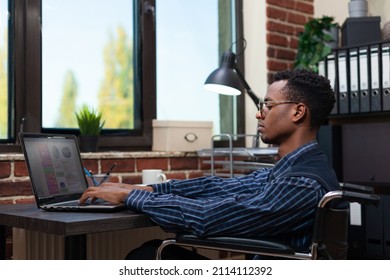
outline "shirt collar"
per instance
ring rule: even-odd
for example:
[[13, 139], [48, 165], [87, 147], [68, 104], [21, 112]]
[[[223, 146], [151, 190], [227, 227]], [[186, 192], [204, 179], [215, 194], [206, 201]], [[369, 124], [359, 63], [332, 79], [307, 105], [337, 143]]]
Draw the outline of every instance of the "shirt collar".
[[301, 146], [295, 150], [286, 155], [277, 162], [273, 168], [272, 173], [272, 178], [276, 178], [280, 176], [293, 165], [296, 160], [304, 153], [311, 150], [316, 149], [319, 147], [318, 142], [314, 140]]

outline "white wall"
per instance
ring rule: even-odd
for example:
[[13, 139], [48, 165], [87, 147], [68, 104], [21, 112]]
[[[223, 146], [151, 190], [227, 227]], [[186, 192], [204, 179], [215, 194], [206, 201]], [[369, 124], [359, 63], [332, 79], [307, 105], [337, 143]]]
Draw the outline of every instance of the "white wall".
[[383, 28], [384, 23], [388, 21], [390, 21], [390, 1], [386, 0], [369, 0], [368, 3], [368, 15], [371, 16], [380, 16], [381, 18], [381, 27]]
[[[267, 89], [267, 66], [266, 55], [267, 51], [266, 40], [266, 1], [252, 0], [245, 0], [243, 4], [244, 22], [244, 36], [247, 42], [247, 46], [245, 52], [245, 78], [251, 88], [258, 97], [263, 97]], [[257, 121], [255, 117], [257, 110], [258, 109], [246, 93], [246, 129], [246, 134], [256, 134], [257, 126]]]
[[318, 18], [324, 16], [332, 16], [335, 18], [335, 22], [336, 22], [341, 26], [344, 22], [345, 20], [348, 16], [348, 2], [350, 2], [350, 0], [315, 0], [314, 3], [314, 17]]

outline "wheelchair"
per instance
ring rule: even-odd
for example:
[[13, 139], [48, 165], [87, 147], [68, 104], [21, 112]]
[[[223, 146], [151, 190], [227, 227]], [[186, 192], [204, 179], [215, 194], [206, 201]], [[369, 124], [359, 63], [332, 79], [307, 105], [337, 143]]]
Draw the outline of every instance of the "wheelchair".
[[341, 190], [331, 191], [325, 194], [318, 204], [315, 215], [312, 236], [312, 240], [309, 248], [304, 251], [296, 251], [289, 245], [271, 238], [216, 237], [211, 237], [201, 238], [192, 234], [182, 233], [177, 234], [175, 237], [164, 240], [157, 250], [156, 255], [157, 260], [162, 259], [162, 253], [165, 247], [173, 244], [186, 247], [199, 248], [240, 253], [252, 255], [274, 257], [286, 259], [317, 260], [315, 259], [333, 259], [338, 260], [347, 258], [348, 248], [349, 204], [345, 203], [346, 207], [333, 207], [343, 202], [355, 202], [366, 205], [371, 204], [377, 207], [380, 199], [379, 195], [373, 194], [373, 189], [370, 187], [346, 183], [341, 183]]

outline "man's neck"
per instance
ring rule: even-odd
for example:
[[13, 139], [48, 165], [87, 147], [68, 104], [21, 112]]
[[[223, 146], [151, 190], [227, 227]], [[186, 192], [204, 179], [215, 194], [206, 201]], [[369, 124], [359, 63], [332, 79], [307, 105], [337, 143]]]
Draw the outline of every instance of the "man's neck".
[[292, 137], [287, 140], [289, 141], [285, 141], [279, 145], [278, 153], [280, 157], [281, 158], [295, 150], [304, 145], [317, 139], [316, 138], [317, 133], [309, 133], [311, 134], [299, 135], [295, 136], [297, 137]]

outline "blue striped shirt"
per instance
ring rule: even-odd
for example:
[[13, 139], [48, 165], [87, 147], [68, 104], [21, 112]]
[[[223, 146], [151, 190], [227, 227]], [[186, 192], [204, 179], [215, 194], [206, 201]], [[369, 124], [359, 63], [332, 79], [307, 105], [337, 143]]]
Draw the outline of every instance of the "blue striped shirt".
[[318, 143], [314, 141], [301, 147], [287, 155], [277, 162], [273, 168], [263, 168], [244, 176], [227, 179], [213, 176], [184, 180], [172, 180], [166, 183], [153, 185], [154, 192], [135, 190], [130, 193], [126, 200], [126, 206], [139, 212], [148, 214], [152, 220], [166, 231], [171, 232], [178, 232], [182, 231], [192, 233], [198, 236], [242, 236], [249, 237], [276, 236], [284, 239], [296, 248], [305, 247], [310, 243], [311, 233], [315, 210], [320, 199], [326, 192], [325, 188], [315, 179], [302, 176], [297, 177], [285, 176], [288, 169], [299, 161], [299, 154], [312, 149], [318, 149]]

